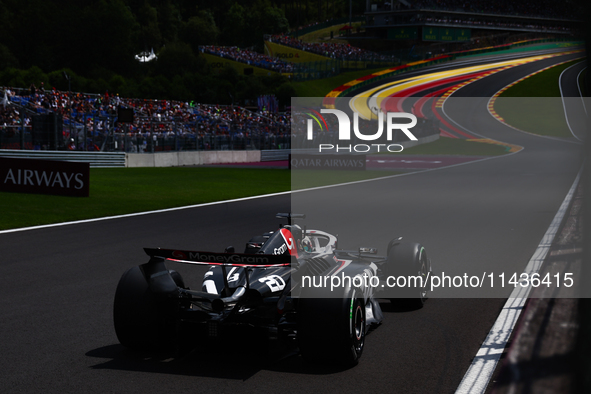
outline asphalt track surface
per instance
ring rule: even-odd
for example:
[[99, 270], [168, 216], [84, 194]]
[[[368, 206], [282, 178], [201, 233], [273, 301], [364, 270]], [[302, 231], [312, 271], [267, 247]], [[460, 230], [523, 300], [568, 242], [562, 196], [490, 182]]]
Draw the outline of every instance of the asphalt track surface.
[[[274, 213], [292, 209], [291, 195], [271, 197], [156, 214], [20, 232], [0, 234], [2, 257], [0, 265], [0, 393], [59, 392], [68, 393], [253, 392], [356, 392], [368, 390], [379, 392], [444, 393], [455, 390], [506, 300], [502, 298], [431, 298], [420, 311], [398, 310], [384, 301], [385, 322], [368, 335], [360, 365], [347, 370], [306, 366], [296, 353], [274, 352], [270, 356], [252, 357], [250, 352], [239, 351], [245, 344], [231, 340], [223, 352], [194, 352], [179, 359], [133, 353], [119, 345], [112, 325], [112, 304], [117, 281], [127, 268], [147, 261], [142, 246], [220, 251], [230, 244], [240, 248], [250, 236], [278, 227]], [[534, 136], [512, 130], [484, 113], [486, 98], [516, 79], [564, 58], [559, 57], [505, 70], [460, 89], [458, 95], [483, 98], [465, 100], [463, 109], [450, 104], [443, 108], [458, 123], [485, 136], [526, 147], [521, 153], [469, 164], [366, 183], [366, 191], [376, 202], [375, 207], [364, 206], [333, 225], [342, 229], [370, 214], [392, 222], [392, 230], [425, 244], [436, 270], [446, 267], [461, 272], [479, 260], [497, 261], [519, 272], [525, 267], [570, 187], [579, 168], [579, 144]], [[188, 283], [198, 288], [203, 271], [178, 267]], [[295, 205], [322, 198], [324, 189], [300, 194]], [[394, 184], [399, 193], [380, 197], [380, 191]]]
[[561, 85], [561, 91], [564, 111], [568, 120], [568, 125], [571, 132], [577, 140], [584, 141], [584, 137], [586, 133], [586, 125], [585, 118], [590, 107], [591, 103], [588, 98], [583, 98], [578, 84], [572, 82], [580, 80], [582, 73], [587, 67], [587, 62], [578, 62], [565, 69], [560, 77]]

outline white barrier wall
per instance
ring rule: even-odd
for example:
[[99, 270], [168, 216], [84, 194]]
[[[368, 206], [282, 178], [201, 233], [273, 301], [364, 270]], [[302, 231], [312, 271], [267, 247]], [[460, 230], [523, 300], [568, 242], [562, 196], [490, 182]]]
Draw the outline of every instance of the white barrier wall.
[[193, 151], [171, 152], [147, 153], [126, 153], [126, 159], [127, 167], [165, 167], [186, 166], [227, 163], [261, 162], [261, 151], [252, 151]]
[[[246, 150], [241, 151], [190, 151], [170, 152], [148, 153], [126, 153], [126, 167], [165, 167], [188, 166], [229, 163], [240, 163], [261, 162], [261, 151], [255, 150]], [[440, 138], [439, 134], [421, 138], [417, 141], [410, 141], [396, 142], [405, 148], [409, 148], [417, 145], [434, 141]]]

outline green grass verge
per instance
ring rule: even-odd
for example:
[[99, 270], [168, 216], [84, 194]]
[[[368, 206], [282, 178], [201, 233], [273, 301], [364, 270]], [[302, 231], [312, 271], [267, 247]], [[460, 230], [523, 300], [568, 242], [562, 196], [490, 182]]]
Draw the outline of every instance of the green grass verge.
[[508, 150], [508, 148], [503, 146], [466, 140], [462, 139], [441, 137], [434, 142], [420, 145], [406, 149], [403, 152], [407, 154], [440, 155], [456, 155], [479, 156], [496, 156], [505, 154]]
[[566, 122], [558, 81], [561, 73], [566, 69], [581, 60], [574, 60], [534, 75], [518, 83], [505, 91], [496, 99], [494, 107], [497, 114], [503, 118], [505, 122], [519, 129], [539, 135], [551, 136], [567, 138], [572, 136]]
[[324, 97], [335, 88], [340, 86], [346, 83], [384, 69], [385, 68], [379, 68], [375, 69], [368, 69], [343, 73], [337, 76], [323, 79], [299, 82], [291, 83], [295, 89], [297, 97]]
[[356, 171], [315, 170], [291, 170], [291, 183], [292, 190], [298, 190], [310, 188], [351, 182], [379, 178], [402, 173], [403, 172], [378, 170]]
[[495, 110], [503, 119], [508, 124], [518, 129], [539, 135], [558, 137], [564, 138], [573, 137], [567, 126], [563, 108], [562, 99], [554, 97], [543, 98], [533, 97], [527, 99], [521, 98], [499, 98], [495, 103]]
[[565, 69], [582, 60], [574, 60], [551, 68], [527, 78], [503, 92], [499, 97], [554, 97], [561, 97], [559, 85], [558, 83], [560, 75]]
[[0, 192], [5, 209], [0, 217], [0, 229], [7, 229], [93, 218], [155, 210], [278, 192], [290, 190], [290, 174], [288, 170], [272, 169], [253, 169], [186, 167], [172, 168], [132, 168], [110, 169], [91, 169], [90, 182], [90, 197], [83, 198]]
[[410, 154], [411, 155], [455, 155], [478, 156], [496, 156], [506, 154], [509, 148], [503, 146], [454, 138], [442, 137], [435, 141], [409, 148], [405, 148], [402, 153], [382, 153], [385, 155]]

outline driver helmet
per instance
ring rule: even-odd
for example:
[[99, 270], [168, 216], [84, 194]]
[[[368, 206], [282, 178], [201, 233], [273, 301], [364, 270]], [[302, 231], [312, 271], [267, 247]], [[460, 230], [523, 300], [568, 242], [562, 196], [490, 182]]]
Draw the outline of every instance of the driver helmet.
[[313, 248], [311, 240], [307, 237], [308, 236], [304, 237], [301, 244], [302, 244], [302, 249], [304, 252], [311, 253], [313, 250]]

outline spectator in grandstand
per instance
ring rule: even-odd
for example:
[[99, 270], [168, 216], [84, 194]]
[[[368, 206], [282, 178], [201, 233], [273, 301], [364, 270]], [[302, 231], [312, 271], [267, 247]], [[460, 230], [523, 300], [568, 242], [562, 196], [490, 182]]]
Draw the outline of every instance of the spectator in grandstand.
[[[190, 138], [204, 138], [208, 136], [221, 136], [242, 138], [289, 135], [290, 125], [289, 114], [277, 114], [266, 112], [252, 112], [242, 107], [199, 104], [165, 100], [127, 99], [107, 94], [95, 95], [76, 93], [61, 92], [54, 88], [32, 96], [29, 89], [20, 89], [16, 105], [10, 105], [5, 108], [0, 107], [0, 125], [20, 125], [20, 113], [30, 114], [25, 120], [25, 125], [30, 125], [30, 116], [35, 113], [54, 112], [62, 115], [64, 120], [64, 138], [68, 138], [67, 149], [76, 149], [75, 141], [70, 141], [69, 131], [76, 132], [80, 141], [87, 139], [86, 149], [97, 149], [98, 140], [103, 141], [108, 133], [124, 133], [130, 137], [141, 137], [135, 145], [140, 152], [147, 146], [143, 143], [152, 137], [173, 138], [177, 137]], [[119, 124], [113, 124], [117, 110], [117, 104], [134, 109], [135, 115], [135, 122], [125, 127]], [[71, 119], [68, 106], [71, 98]], [[203, 143], [202, 149], [212, 145]], [[84, 149], [84, 144], [80, 143], [80, 149]]]
[[279, 44], [288, 46], [305, 51], [318, 54], [335, 59], [359, 61], [370, 61], [391, 62], [395, 62], [398, 60], [391, 56], [385, 56], [360, 48], [352, 46], [349, 44], [324, 42], [325, 43], [312, 43], [304, 42], [298, 39], [289, 36], [279, 35], [271, 36], [271, 41]]
[[292, 67], [290, 63], [281, 60], [277, 58], [273, 58], [256, 52], [235, 47], [211, 46], [201, 46], [200, 49], [203, 52], [251, 65], [283, 73], [287, 73], [291, 72]]

